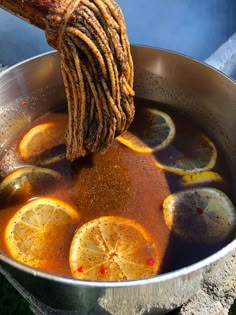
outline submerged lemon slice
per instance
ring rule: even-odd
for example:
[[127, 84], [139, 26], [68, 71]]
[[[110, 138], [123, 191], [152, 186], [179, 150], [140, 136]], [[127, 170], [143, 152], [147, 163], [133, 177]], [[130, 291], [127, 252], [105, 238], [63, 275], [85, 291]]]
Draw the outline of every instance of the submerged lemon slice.
[[19, 210], [16, 213], [9, 222], [6, 228], [5, 235], [5, 239], [7, 247], [12, 257], [18, 261], [33, 267], [41, 268], [47, 270], [47, 265], [50, 261], [59, 259], [64, 250], [63, 245], [67, 236], [69, 226], [74, 222], [79, 220], [79, 214], [73, 207], [60, 200], [53, 198], [38, 198], [28, 203]]
[[211, 171], [205, 171], [201, 172], [184, 175], [181, 180], [181, 183], [185, 185], [193, 185], [206, 183], [223, 181], [223, 179], [221, 175], [219, 173]]
[[5, 205], [9, 206], [15, 204], [19, 202], [25, 201], [34, 196], [43, 192], [56, 186], [60, 181], [62, 177], [59, 173], [53, 170], [45, 168], [35, 167], [24, 167], [16, 170], [5, 178], [0, 185], [0, 199], [1, 207], [5, 206]]
[[[169, 115], [163, 112], [156, 109], [150, 108], [146, 108], [142, 112], [142, 117], [136, 117], [135, 119], [142, 119], [142, 128], [133, 128], [133, 130], [131, 125], [130, 131], [127, 131], [116, 139], [121, 143], [133, 150], [140, 153], [149, 153], [160, 150], [166, 147], [172, 141], [175, 136], [175, 126], [172, 120]], [[137, 112], [137, 116], [141, 113]]]
[[72, 275], [76, 278], [92, 280], [127, 280], [150, 277], [156, 274], [160, 264], [157, 247], [150, 236], [141, 225], [134, 221], [126, 218], [111, 216], [105, 216], [88, 222], [78, 229], [72, 241], [69, 258]]
[[55, 114], [55, 121], [52, 121], [45, 123], [40, 124], [33, 127], [24, 135], [19, 144], [19, 153], [22, 159], [27, 161], [32, 160], [51, 149], [65, 143], [65, 131], [67, 124], [67, 116], [63, 114]]
[[236, 225], [236, 214], [234, 206], [228, 197], [222, 191], [212, 188], [200, 188], [196, 189], [188, 190], [169, 195], [164, 201], [163, 206], [164, 219], [169, 229], [173, 232], [186, 240], [211, 244], [226, 239], [234, 229]]
[[185, 175], [191, 173], [195, 173], [203, 171], [211, 170], [215, 166], [217, 158], [217, 152], [216, 148], [214, 144], [208, 137], [201, 133], [193, 135], [183, 134], [178, 135], [177, 140], [175, 141], [165, 150], [156, 154], [156, 163], [157, 167], [169, 172], [179, 175]]

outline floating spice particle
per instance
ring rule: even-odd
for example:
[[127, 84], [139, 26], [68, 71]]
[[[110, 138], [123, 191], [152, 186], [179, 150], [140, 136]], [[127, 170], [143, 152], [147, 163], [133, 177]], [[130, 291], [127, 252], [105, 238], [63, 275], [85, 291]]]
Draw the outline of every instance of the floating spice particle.
[[196, 212], [201, 215], [204, 213], [203, 209], [200, 208], [196, 208]]
[[103, 264], [102, 266], [101, 264], [100, 268], [100, 272], [103, 276], [106, 272], [106, 270]]
[[22, 104], [23, 106], [27, 104], [26, 101], [22, 101]]
[[83, 267], [81, 265], [78, 269], [78, 272], [82, 273], [83, 271]]
[[153, 258], [148, 258], [146, 261], [149, 266], [153, 266], [155, 263], [155, 259]]

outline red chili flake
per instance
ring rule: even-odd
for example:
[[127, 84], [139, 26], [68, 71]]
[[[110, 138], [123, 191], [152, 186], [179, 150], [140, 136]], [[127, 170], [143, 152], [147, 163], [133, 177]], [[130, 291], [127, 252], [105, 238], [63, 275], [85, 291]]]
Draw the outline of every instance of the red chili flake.
[[23, 101], [22, 104], [23, 106], [27, 104], [26, 101]]
[[81, 265], [78, 269], [78, 272], [82, 273], [83, 271], [83, 267]]
[[147, 259], [146, 262], [149, 266], [153, 266], [155, 263], [155, 259], [150, 257], [150, 258]]
[[106, 272], [106, 270], [103, 264], [102, 266], [101, 264], [100, 268], [100, 272], [103, 276]]
[[71, 16], [70, 14], [69, 21], [73, 21], [75, 19], [75, 15], [72, 14]]
[[196, 212], [201, 215], [204, 213], [203, 209], [200, 208], [196, 208]]

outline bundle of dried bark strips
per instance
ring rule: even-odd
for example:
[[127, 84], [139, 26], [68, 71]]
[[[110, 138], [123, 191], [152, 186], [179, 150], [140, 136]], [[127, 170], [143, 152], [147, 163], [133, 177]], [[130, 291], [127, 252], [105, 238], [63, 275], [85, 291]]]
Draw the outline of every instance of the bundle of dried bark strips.
[[106, 149], [115, 136], [123, 132], [128, 128], [134, 117], [133, 92], [133, 64], [123, 16], [119, 6], [112, 0], [78, 0], [70, 1], [62, 1], [63, 5], [54, 8], [47, 17], [48, 24], [46, 31], [48, 42], [59, 51], [61, 59], [61, 67], [67, 96], [69, 120], [66, 139], [67, 145], [67, 158], [71, 160], [84, 156], [90, 152]]

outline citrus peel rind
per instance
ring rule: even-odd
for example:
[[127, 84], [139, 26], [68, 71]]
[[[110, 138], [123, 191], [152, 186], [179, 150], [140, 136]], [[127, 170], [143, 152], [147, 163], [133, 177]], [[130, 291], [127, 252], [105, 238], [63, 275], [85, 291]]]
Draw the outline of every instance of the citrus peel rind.
[[193, 173], [184, 175], [181, 179], [181, 184], [185, 185], [186, 186], [201, 184], [214, 182], [218, 182], [223, 181], [223, 179], [221, 175], [219, 173], [211, 171], [202, 171], [204, 172]]

